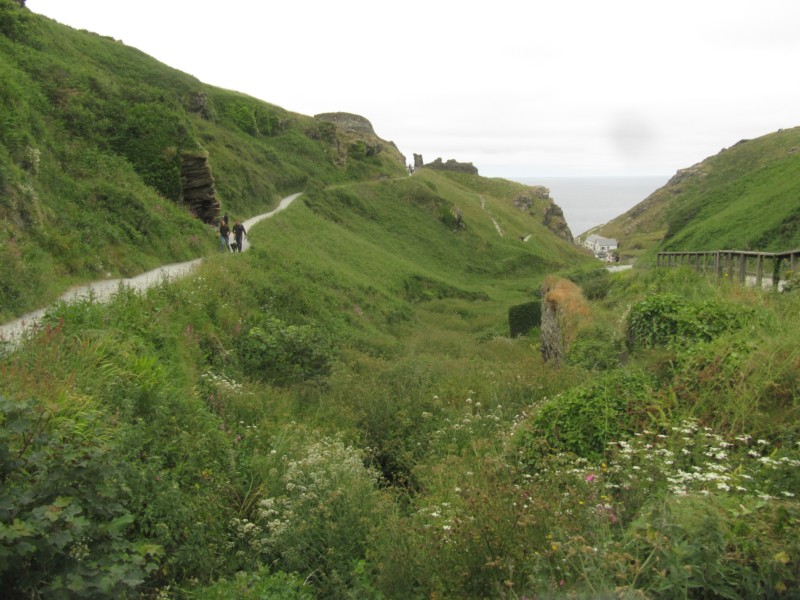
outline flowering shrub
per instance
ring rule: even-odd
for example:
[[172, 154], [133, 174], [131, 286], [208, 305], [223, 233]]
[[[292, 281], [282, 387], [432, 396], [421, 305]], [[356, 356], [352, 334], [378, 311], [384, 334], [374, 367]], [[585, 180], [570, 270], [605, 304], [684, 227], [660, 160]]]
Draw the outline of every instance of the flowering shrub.
[[[778, 445], [746, 435], [727, 437], [690, 420], [652, 430], [647, 429], [610, 441], [599, 458], [584, 458], [568, 452], [539, 454], [534, 465], [521, 453], [516, 463], [505, 461], [473, 437], [473, 452], [489, 450], [483, 459], [452, 456], [420, 476], [427, 494], [419, 498], [409, 516], [393, 527], [403, 531], [404, 543], [386, 540], [377, 555], [388, 571], [379, 578], [386, 593], [403, 589], [403, 581], [413, 579], [421, 592], [449, 597], [561, 597], [569, 594], [616, 597], [702, 597], [709, 590], [716, 596], [733, 598], [772, 597], [790, 589], [800, 576], [795, 558], [800, 552], [800, 511], [795, 500], [800, 491], [800, 446]], [[508, 449], [518, 453], [516, 432]], [[529, 424], [523, 415], [514, 429]]]
[[[572, 520], [582, 521], [577, 511], [604, 517], [609, 528], [592, 546], [605, 571], [612, 564], [617, 586], [632, 587], [668, 597], [691, 597], [691, 590], [712, 590], [719, 596], [736, 598], [769, 597], [798, 579], [800, 566], [790, 558], [800, 552], [800, 513], [794, 500], [800, 492], [800, 444], [786, 449], [743, 434], [729, 440], [694, 421], [686, 421], [659, 432], [644, 430], [629, 439], [610, 442], [606, 461], [595, 465], [586, 460], [553, 462], [531, 478], [541, 486], [558, 484], [571, 492], [557, 510], [569, 508]], [[561, 569], [577, 572], [585, 539], [561, 534], [560, 551], [567, 559]], [[557, 526], [564, 532], [566, 523]]]
[[364, 465], [360, 452], [338, 439], [324, 437], [299, 444], [291, 453], [276, 458], [282, 471], [277, 493], [261, 499], [252, 519], [238, 518], [231, 522], [234, 537], [230, 547], [241, 553], [250, 553], [286, 572], [297, 572], [317, 582], [317, 589], [330, 591], [351, 584], [354, 576], [353, 565], [364, 556], [368, 534], [375, 521], [378, 502], [376, 473]]

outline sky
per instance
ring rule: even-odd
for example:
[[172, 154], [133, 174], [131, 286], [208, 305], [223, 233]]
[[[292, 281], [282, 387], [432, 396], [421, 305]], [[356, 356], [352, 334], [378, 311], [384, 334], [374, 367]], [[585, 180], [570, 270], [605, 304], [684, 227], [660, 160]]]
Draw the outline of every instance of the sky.
[[473, 163], [487, 177], [669, 176], [745, 139], [800, 125], [800, 1], [791, 0], [408, 0], [399, 3], [376, 0], [243, 0], [226, 2], [197, 0], [27, 0], [28, 9], [73, 27], [112, 37], [208, 84], [235, 90], [304, 115], [341, 111], [367, 117], [379, 137], [395, 142], [410, 164], [416, 152], [428, 163], [438, 157]]

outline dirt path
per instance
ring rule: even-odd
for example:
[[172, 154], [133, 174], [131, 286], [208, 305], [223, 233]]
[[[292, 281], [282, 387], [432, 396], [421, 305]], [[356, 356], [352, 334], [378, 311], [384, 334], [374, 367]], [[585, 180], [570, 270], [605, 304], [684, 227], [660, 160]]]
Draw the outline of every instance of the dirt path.
[[[191, 273], [203, 261], [202, 257], [190, 261], [166, 265], [131, 278], [126, 278], [103, 280], [72, 288], [59, 297], [59, 301], [69, 302], [90, 297], [102, 302], [109, 300], [118, 290], [120, 285], [132, 288], [136, 290], [143, 290], [161, 282], [165, 279], [175, 279], [183, 277]], [[35, 327], [48, 308], [44, 308], [24, 315], [13, 321], [0, 325], [0, 348], [10, 345], [14, 345], [28, 328]], [[248, 233], [254, 225], [265, 219], [269, 218], [288, 207], [301, 193], [296, 193], [282, 199], [277, 207], [271, 211], [251, 218], [242, 222]], [[243, 252], [251, 246], [245, 237], [243, 245]]]

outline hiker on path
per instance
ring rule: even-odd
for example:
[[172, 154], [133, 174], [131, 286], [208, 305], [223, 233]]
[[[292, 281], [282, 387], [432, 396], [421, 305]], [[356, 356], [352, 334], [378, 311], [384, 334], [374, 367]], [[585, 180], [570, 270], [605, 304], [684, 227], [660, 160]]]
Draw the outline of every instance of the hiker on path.
[[237, 251], [241, 253], [243, 246], [243, 236], [246, 237], [247, 233], [245, 228], [243, 224], [241, 224], [239, 220], [236, 220], [233, 228], [233, 232], [235, 239], [234, 251]]
[[220, 221], [219, 225], [220, 247], [221, 251], [227, 250], [230, 251], [230, 245], [229, 241], [230, 229], [225, 219]]
[[223, 216], [223, 220], [226, 226], [227, 225], [229, 224], [229, 217], [227, 212], [225, 212]]

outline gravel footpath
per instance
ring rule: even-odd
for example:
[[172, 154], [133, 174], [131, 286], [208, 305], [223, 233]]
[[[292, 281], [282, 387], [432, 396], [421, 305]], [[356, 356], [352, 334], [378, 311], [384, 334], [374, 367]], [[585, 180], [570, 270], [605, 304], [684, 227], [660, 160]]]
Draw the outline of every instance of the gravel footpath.
[[[59, 301], [70, 302], [91, 297], [98, 301], [103, 302], [109, 300], [119, 289], [120, 285], [132, 288], [138, 291], [144, 290], [167, 279], [175, 279], [184, 277], [194, 271], [203, 259], [199, 258], [190, 261], [165, 265], [150, 271], [131, 278], [126, 278], [103, 280], [72, 288], [59, 297]], [[36, 327], [48, 308], [44, 308], [24, 315], [13, 321], [0, 325], [0, 348], [14, 346], [26, 330]], [[243, 224], [248, 232], [257, 223], [272, 216], [288, 207], [301, 193], [297, 193], [282, 199], [277, 207], [271, 211], [245, 220]], [[251, 246], [245, 237], [243, 245], [243, 252]]]

